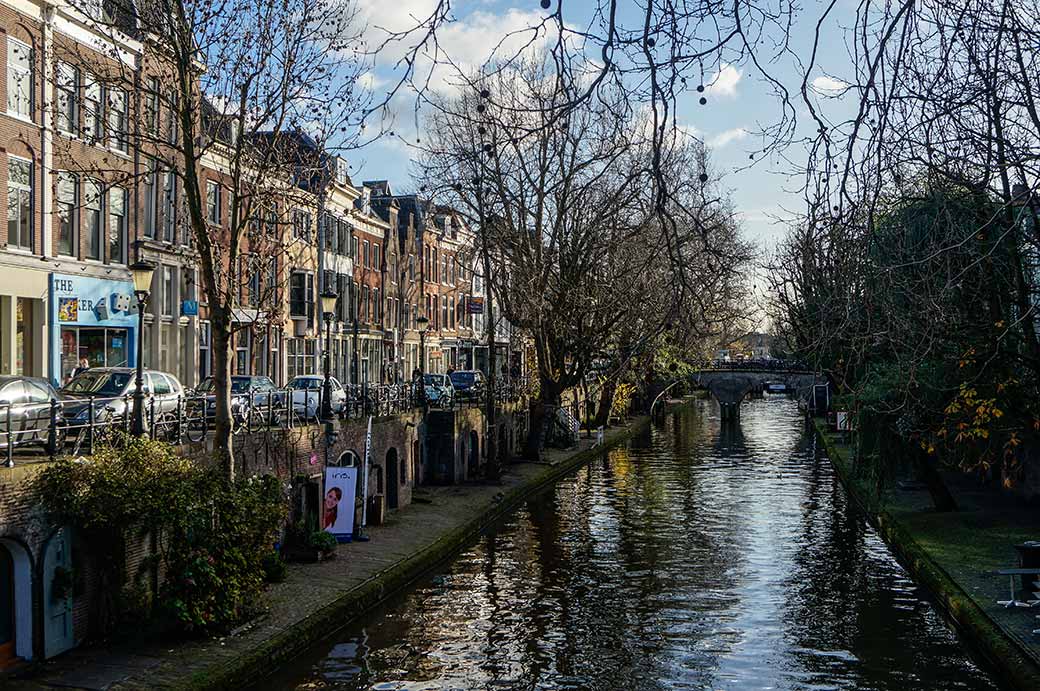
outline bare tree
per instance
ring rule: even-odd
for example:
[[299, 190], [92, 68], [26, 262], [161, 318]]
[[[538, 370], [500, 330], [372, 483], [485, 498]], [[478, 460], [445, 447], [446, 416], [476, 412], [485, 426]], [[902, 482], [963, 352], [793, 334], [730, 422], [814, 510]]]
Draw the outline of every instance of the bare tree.
[[[164, 186], [168, 210], [162, 221], [189, 242], [185, 256], [197, 265], [212, 331], [216, 399], [215, 448], [230, 477], [234, 475], [230, 389], [230, 346], [233, 333], [256, 322], [235, 316], [244, 307], [254, 307], [264, 319], [280, 316], [285, 267], [293, 257], [310, 250], [311, 233], [288, 233], [294, 207], [319, 205], [330, 152], [352, 145], [366, 98], [355, 85], [364, 65], [357, 55], [360, 33], [353, 5], [323, 0], [196, 3], [177, 0], [155, 0], [145, 3], [73, 2], [106, 39], [103, 50], [64, 49], [57, 59], [72, 66], [85, 84], [77, 124], [92, 141], [110, 140], [109, 154], [83, 161], [76, 156], [74, 139], [61, 154], [64, 167], [134, 189], [134, 199]], [[137, 59], [127, 58], [127, 45], [140, 49]], [[58, 100], [58, 118], [68, 101]], [[213, 216], [223, 206], [223, 219]]]

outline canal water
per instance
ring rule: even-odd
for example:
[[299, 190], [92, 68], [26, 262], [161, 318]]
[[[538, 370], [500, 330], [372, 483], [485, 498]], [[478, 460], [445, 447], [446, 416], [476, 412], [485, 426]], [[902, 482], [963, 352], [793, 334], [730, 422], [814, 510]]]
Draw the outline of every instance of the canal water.
[[779, 396], [745, 402], [739, 425], [720, 422], [716, 405], [707, 401], [667, 417], [664, 423], [586, 466], [534, 500], [439, 571], [374, 614], [338, 632], [276, 676], [261, 683], [265, 689], [492, 690], [838, 689], [915, 691], [921, 689], [995, 689], [1000, 687], [978, 664], [855, 509], [826, 461], [821, 459], [793, 401]]

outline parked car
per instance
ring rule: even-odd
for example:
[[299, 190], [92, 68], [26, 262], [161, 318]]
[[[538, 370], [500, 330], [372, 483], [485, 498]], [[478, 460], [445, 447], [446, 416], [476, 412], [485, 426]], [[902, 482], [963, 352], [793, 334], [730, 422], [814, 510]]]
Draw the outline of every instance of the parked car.
[[[288, 386], [292, 391], [293, 410], [304, 419], [316, 419], [320, 416], [319, 402], [324, 382], [324, 377], [320, 375], [299, 375], [289, 381]], [[331, 407], [334, 414], [341, 415], [345, 413], [347, 408], [347, 393], [342, 384], [334, 377], [330, 377], [331, 397]]]
[[[63, 403], [65, 418], [71, 426], [82, 427], [90, 422], [91, 400], [94, 408], [94, 422], [99, 423], [121, 419], [132, 412], [132, 399], [136, 386], [136, 370], [128, 367], [97, 367], [82, 371], [58, 391]], [[154, 370], [143, 370], [143, 384], [146, 425], [151, 418], [153, 409], [156, 419], [165, 414], [176, 414], [178, 402], [184, 395], [184, 388], [174, 375]]]
[[444, 407], [450, 407], [454, 400], [455, 396], [455, 391], [451, 380], [449, 376], [445, 374], [428, 373], [424, 375], [424, 385], [426, 400], [432, 405], [438, 405]]
[[450, 373], [449, 377], [454, 388], [455, 394], [459, 399], [472, 400], [479, 400], [483, 395], [486, 389], [486, 380], [482, 372], [478, 370], [461, 370]]
[[[20, 376], [0, 376], [0, 448], [6, 449], [12, 441], [15, 448], [27, 445], [42, 445], [53, 451], [63, 445], [64, 438], [63, 425], [63, 408], [60, 403], [60, 396], [46, 379]], [[57, 435], [54, 440], [54, 446], [50, 447], [50, 437], [51, 403], [54, 399], [59, 401], [57, 412], [56, 429]]]
[[[231, 377], [231, 411], [233, 419], [237, 422], [245, 422], [251, 412], [262, 421], [278, 423], [285, 411], [286, 399], [284, 392], [278, 390], [271, 379], [265, 376], [235, 375]], [[194, 391], [205, 401], [205, 415], [208, 420], [212, 420], [216, 414], [215, 382], [212, 377], [206, 377]], [[273, 421], [266, 420], [267, 412], [273, 409]]]

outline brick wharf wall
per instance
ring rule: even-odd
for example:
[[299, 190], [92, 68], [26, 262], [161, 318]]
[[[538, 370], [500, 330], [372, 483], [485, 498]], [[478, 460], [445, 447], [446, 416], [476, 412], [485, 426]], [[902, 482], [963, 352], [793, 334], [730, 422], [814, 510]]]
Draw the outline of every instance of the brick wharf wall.
[[[475, 406], [452, 412], [431, 411], [425, 423], [420, 411], [374, 419], [369, 477], [369, 497], [384, 497], [383, 506], [396, 482], [398, 508], [411, 504], [414, 486], [429, 481], [462, 482], [481, 478], [484, 469], [486, 441], [483, 410]], [[54, 605], [46, 603], [43, 586], [53, 577], [53, 563], [45, 569], [45, 555], [59, 529], [41, 509], [32, 495], [32, 479], [48, 462], [17, 462], [14, 468], [0, 467], [0, 542], [11, 551], [27, 554], [31, 581], [33, 657], [43, 658], [45, 629], [56, 625], [52, 614]], [[310, 482], [320, 482], [324, 466], [325, 447], [323, 430], [314, 424], [285, 433], [261, 433], [237, 439], [238, 472], [248, 475], [271, 474], [283, 479], [288, 487], [300, 475], [306, 476]], [[81, 643], [91, 632], [90, 612], [97, 600], [97, 589], [103, 587], [86, 545], [73, 529], [71, 550], [72, 566], [76, 575], [71, 611], [74, 643]], [[134, 537], [127, 546], [126, 569], [129, 585], [138, 584], [140, 593], [146, 596], [156, 593], [162, 576], [154, 571], [140, 571], [141, 562], [156, 551], [153, 536]], [[420, 440], [424, 427], [432, 433], [435, 423], [445, 435], [451, 460], [450, 477], [438, 478], [420, 462]], [[338, 438], [329, 450], [330, 461], [336, 464], [351, 454], [364, 455], [367, 420], [337, 420]], [[502, 408], [497, 421], [498, 433], [506, 457], [517, 450], [527, 421], [522, 409], [514, 405]], [[213, 458], [203, 445], [186, 445], [181, 452], [205, 460]], [[380, 512], [370, 512], [370, 523], [378, 520]]]

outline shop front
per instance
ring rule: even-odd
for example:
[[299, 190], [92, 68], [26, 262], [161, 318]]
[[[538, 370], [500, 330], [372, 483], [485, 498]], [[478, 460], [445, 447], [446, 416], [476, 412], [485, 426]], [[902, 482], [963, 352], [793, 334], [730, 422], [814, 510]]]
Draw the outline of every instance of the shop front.
[[71, 379], [75, 370], [82, 367], [123, 367], [136, 365], [137, 303], [131, 282], [60, 274], [50, 274], [50, 313], [53, 317], [50, 322], [49, 340], [51, 357], [50, 372], [52, 381], [59, 386]]

